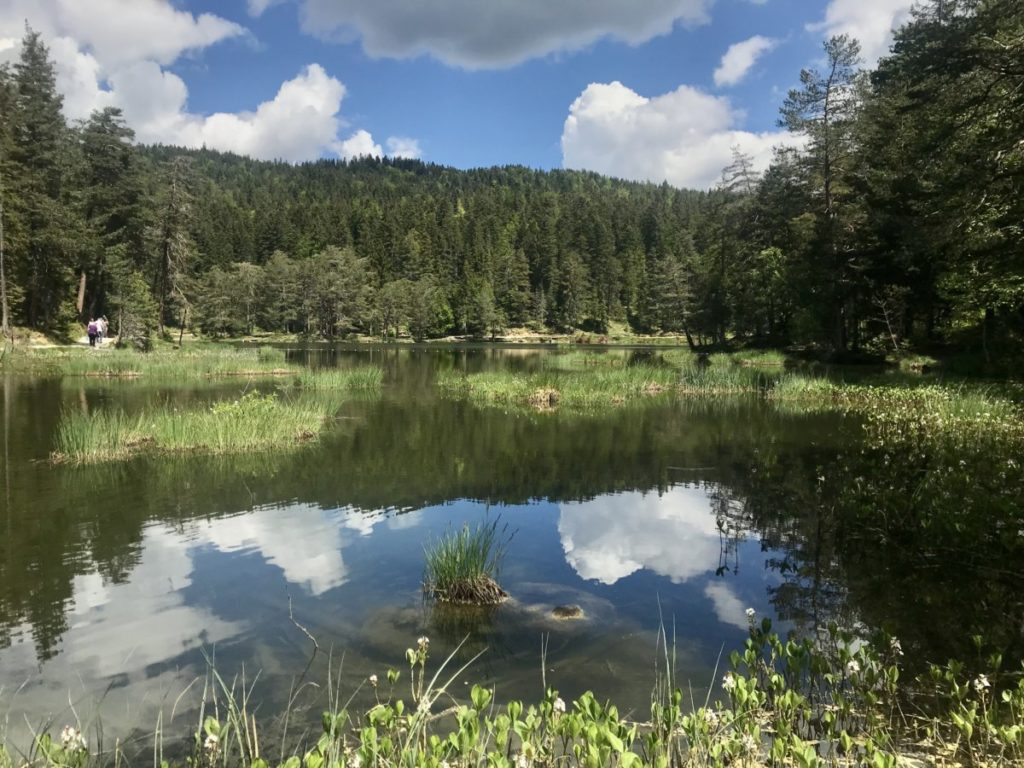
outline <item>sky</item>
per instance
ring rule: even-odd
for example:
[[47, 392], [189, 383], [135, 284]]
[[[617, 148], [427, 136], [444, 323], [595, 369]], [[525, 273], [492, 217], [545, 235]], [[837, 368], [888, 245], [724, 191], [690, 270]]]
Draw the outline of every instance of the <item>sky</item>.
[[15, 60], [27, 21], [49, 44], [68, 120], [84, 119], [96, 108], [119, 106], [140, 142], [203, 147], [289, 162], [367, 155], [409, 157], [460, 168], [515, 164], [545, 169], [584, 169], [624, 178], [702, 189], [715, 185], [736, 146], [752, 156], [759, 170], [767, 166], [774, 146], [800, 143], [777, 125], [778, 109], [789, 89], [798, 86], [800, 69], [821, 65], [822, 41], [832, 34], [849, 33], [862, 42], [865, 66], [871, 66], [889, 47], [892, 28], [907, 20], [913, 0], [173, 0], [0, 0], [0, 62]]

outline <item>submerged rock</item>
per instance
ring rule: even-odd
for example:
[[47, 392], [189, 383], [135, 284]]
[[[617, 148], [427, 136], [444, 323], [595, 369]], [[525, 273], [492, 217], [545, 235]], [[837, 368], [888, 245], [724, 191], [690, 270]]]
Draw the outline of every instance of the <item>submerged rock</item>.
[[585, 614], [582, 608], [578, 605], [559, 605], [554, 607], [550, 614], [555, 618], [562, 620], [573, 620], [585, 618]]

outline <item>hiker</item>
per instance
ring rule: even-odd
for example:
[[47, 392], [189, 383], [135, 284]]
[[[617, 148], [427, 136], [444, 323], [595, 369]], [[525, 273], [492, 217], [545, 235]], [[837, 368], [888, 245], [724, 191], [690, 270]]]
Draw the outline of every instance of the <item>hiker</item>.
[[87, 327], [87, 331], [90, 347], [95, 347], [98, 334], [98, 325], [95, 319], [90, 319]]
[[102, 346], [107, 333], [108, 325], [106, 318], [103, 316], [97, 320], [97, 339], [98, 345]]

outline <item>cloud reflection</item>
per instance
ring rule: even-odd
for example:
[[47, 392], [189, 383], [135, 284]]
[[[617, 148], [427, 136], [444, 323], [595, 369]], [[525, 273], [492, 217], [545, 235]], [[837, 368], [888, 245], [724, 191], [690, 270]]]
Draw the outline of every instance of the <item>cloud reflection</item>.
[[677, 486], [661, 494], [633, 492], [605, 496], [586, 502], [560, 505], [559, 533], [567, 562], [582, 578], [610, 585], [644, 568], [679, 583], [713, 571], [720, 565], [721, 543], [710, 496], [705, 488]]

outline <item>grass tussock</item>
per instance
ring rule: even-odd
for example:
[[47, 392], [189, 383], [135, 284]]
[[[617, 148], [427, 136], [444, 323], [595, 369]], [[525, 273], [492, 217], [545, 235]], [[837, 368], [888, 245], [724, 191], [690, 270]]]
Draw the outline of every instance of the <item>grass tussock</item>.
[[427, 546], [424, 585], [425, 594], [440, 602], [459, 605], [496, 605], [507, 599], [509, 594], [495, 580], [511, 537], [506, 524], [499, 530], [499, 519], [488, 522], [483, 522], [472, 528], [467, 525], [456, 531], [449, 530], [445, 535]]
[[336, 396], [313, 393], [288, 396], [250, 392], [235, 400], [219, 402], [203, 410], [181, 410], [164, 405], [151, 407], [137, 414], [129, 415], [119, 410], [97, 410], [90, 413], [71, 411], [65, 413], [58, 428], [57, 448], [52, 457], [57, 462], [91, 463], [126, 459], [144, 453], [193, 453], [222, 454], [292, 447], [317, 439], [341, 403]]

